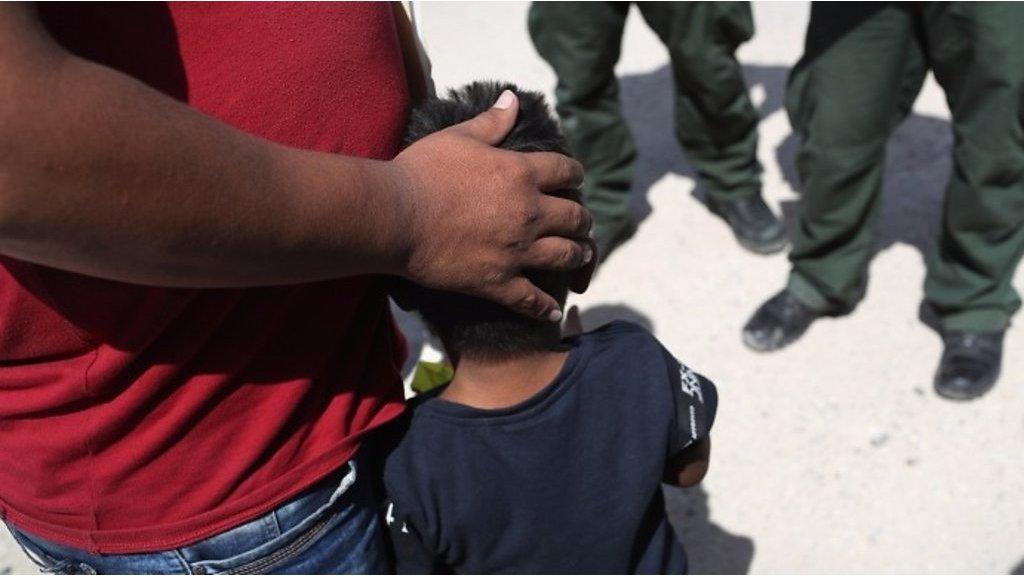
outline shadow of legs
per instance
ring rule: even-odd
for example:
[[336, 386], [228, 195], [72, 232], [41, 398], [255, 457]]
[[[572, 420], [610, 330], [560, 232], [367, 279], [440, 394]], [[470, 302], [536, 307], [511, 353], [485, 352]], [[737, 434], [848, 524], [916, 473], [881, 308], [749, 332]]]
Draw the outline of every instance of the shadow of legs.
[[[622, 76], [619, 83], [623, 114], [633, 134], [638, 151], [633, 183], [631, 189], [633, 214], [638, 223], [650, 215], [651, 209], [647, 196], [651, 187], [665, 176], [671, 174], [681, 175], [696, 180], [696, 172], [687, 160], [677, 141], [673, 128], [673, 97], [675, 89], [670, 68], [666, 65], [652, 72]], [[749, 87], [761, 86], [766, 94], [759, 111], [762, 119], [782, 108], [788, 67], [750, 65], [742, 67]], [[706, 193], [698, 183], [693, 192], [693, 197], [706, 205]]]
[[753, 540], [745, 536], [729, 533], [710, 521], [707, 492], [700, 486], [684, 489], [665, 485], [666, 507], [670, 521], [683, 544], [687, 554], [689, 563], [689, 572], [693, 574], [745, 574], [749, 572], [755, 548]]

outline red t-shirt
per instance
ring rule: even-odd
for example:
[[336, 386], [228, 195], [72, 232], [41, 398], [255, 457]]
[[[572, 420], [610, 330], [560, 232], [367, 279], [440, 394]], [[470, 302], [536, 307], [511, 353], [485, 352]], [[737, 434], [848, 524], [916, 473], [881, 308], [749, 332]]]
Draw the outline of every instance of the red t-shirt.
[[[365, 434], [401, 412], [401, 385], [398, 369], [405, 351], [378, 280], [364, 276], [296, 286], [221, 290], [160, 289], [101, 280], [0, 257], [0, 512], [18, 527], [60, 543], [100, 553], [144, 552], [190, 544], [259, 516], [300, 492], [351, 457]], [[391, 4], [230, 4], [154, 3], [121, 5], [40, 5], [43, 21], [52, 35], [72, 52], [130, 74], [216, 118], [251, 133], [294, 147], [389, 160], [396, 152], [409, 108], [404, 70]]]

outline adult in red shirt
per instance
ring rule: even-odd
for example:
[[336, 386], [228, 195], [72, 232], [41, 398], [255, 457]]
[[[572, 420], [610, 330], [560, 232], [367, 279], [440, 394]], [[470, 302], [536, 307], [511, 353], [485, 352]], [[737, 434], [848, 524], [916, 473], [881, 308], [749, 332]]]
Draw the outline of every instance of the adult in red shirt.
[[400, 363], [403, 349], [376, 274], [400, 275], [425, 285], [491, 298], [528, 315], [558, 320], [558, 304], [520, 275], [521, 268], [580, 269], [590, 261], [589, 216], [577, 204], [544, 193], [579, 185], [580, 165], [558, 154], [518, 154], [494, 148], [515, 122], [517, 102], [509, 92], [489, 112], [396, 153], [410, 100], [393, 4], [240, 5], [151, 3], [136, 6], [0, 4], [0, 392], [0, 513], [33, 558], [57, 572], [375, 572], [384, 569], [365, 450], [366, 436], [401, 411]]

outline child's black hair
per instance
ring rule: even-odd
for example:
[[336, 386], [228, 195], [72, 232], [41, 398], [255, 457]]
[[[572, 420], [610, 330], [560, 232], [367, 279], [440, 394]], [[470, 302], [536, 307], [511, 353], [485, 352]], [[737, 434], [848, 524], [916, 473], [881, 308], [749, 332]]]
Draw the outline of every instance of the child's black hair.
[[[428, 289], [401, 279], [393, 285], [392, 295], [403, 308], [417, 310], [431, 329], [441, 340], [449, 354], [454, 357], [499, 358], [515, 357], [532, 352], [556, 349], [560, 346], [560, 330], [557, 323], [532, 319], [515, 313], [498, 304], [462, 294]], [[568, 154], [568, 146], [542, 95], [536, 92], [522, 90], [513, 84], [504, 82], [475, 82], [461, 88], [449, 90], [446, 98], [432, 97], [412, 110], [403, 144], [403, 148], [430, 134], [470, 119], [489, 109], [504, 90], [512, 90], [519, 99], [519, 110], [515, 126], [499, 146], [505, 149], [523, 152], [554, 152]], [[563, 305], [568, 292], [569, 274], [531, 270], [525, 272], [525, 277]]]

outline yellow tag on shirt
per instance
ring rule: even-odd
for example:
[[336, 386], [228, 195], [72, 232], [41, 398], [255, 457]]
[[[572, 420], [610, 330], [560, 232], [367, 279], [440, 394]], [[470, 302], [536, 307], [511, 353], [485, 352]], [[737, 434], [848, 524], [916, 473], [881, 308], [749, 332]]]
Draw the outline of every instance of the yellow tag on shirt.
[[417, 363], [411, 385], [412, 390], [418, 394], [422, 394], [440, 386], [447, 384], [452, 380], [454, 373], [453, 367], [447, 362], [435, 362], [419, 361]]

